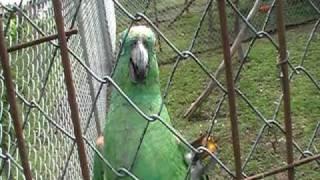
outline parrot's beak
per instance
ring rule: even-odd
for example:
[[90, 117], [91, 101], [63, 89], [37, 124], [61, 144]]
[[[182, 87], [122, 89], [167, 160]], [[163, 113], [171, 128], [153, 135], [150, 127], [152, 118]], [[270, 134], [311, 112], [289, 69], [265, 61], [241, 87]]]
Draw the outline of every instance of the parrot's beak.
[[134, 82], [140, 82], [144, 81], [147, 75], [148, 69], [148, 51], [141, 40], [137, 40], [133, 46], [131, 51], [130, 64], [130, 73], [131, 77]]

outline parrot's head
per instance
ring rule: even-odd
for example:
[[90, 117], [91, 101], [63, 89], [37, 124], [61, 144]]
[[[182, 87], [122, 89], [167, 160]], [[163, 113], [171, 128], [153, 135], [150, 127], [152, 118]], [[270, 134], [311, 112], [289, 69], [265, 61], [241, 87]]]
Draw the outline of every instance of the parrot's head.
[[155, 42], [156, 40], [155, 35], [151, 29], [145, 26], [140, 25], [138, 26], [134, 26], [130, 28], [129, 33], [127, 29], [121, 34], [121, 38], [120, 42], [122, 47], [122, 51], [120, 54], [119, 62], [118, 63], [122, 65], [121, 71], [122, 75], [136, 85], [148, 83], [148, 81], [152, 81], [156, 78], [158, 69], [156, 60], [155, 55]]

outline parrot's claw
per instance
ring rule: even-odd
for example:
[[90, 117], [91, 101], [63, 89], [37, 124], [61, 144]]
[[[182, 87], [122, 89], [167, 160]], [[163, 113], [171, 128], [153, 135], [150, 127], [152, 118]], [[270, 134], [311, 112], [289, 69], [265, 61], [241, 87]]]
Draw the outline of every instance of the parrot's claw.
[[185, 162], [190, 166], [190, 170], [189, 179], [192, 180], [199, 180], [206, 179], [208, 171], [213, 169], [216, 163], [216, 160], [212, 158], [211, 158], [206, 161], [199, 159], [195, 161], [194, 162], [194, 158], [195, 154], [193, 152], [189, 152], [185, 154]]
[[[185, 154], [184, 159], [187, 165], [190, 166], [190, 174], [189, 179], [192, 180], [201, 180], [206, 179], [208, 171], [213, 169], [212, 168], [216, 165], [216, 160], [212, 158], [211, 157], [208, 152], [202, 152], [198, 154], [196, 154], [192, 151], [190, 151]], [[216, 142], [214, 138], [211, 136], [207, 134], [203, 134], [196, 140], [192, 142], [192, 146], [195, 148], [203, 147], [207, 149], [210, 153], [215, 154], [217, 154], [217, 149], [218, 147]]]
[[104, 137], [102, 135], [98, 136], [98, 138], [96, 140], [96, 144], [99, 151], [102, 151], [104, 147]]

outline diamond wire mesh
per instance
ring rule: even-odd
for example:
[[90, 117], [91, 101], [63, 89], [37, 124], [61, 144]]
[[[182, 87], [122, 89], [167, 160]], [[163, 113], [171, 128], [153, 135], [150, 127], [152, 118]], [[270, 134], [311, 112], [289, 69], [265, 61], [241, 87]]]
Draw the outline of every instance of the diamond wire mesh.
[[[62, 175], [61, 170], [67, 167], [65, 178], [69, 179], [80, 178], [80, 173], [79, 165], [77, 162], [77, 153], [72, 152], [72, 135], [68, 137], [65, 135], [72, 134], [72, 126], [69, 119], [69, 109], [66, 102], [66, 93], [63, 82], [62, 69], [59, 62], [59, 55], [50, 66], [47, 61], [40, 63], [35, 60], [42, 60], [51, 59], [46, 57], [54, 54], [55, 46], [45, 44], [22, 51], [31, 51], [29, 52], [17, 52], [11, 55], [12, 63], [14, 66], [13, 71], [16, 81], [17, 90], [20, 94], [21, 106], [23, 113], [22, 117], [25, 120], [29, 119], [25, 128], [25, 134], [29, 149], [29, 154], [35, 177], [39, 179], [53, 179]], [[71, 37], [69, 41], [69, 48], [81, 59], [87, 59], [91, 61], [95, 59], [94, 63], [89, 63], [89, 67], [100, 77], [105, 74], [99, 74], [99, 72], [107, 72], [98, 69], [96, 66], [90, 67], [91, 65], [100, 63], [104, 56], [99, 50], [103, 51], [102, 49], [88, 48], [97, 45], [95, 43], [84, 45], [90, 42], [91, 38], [99, 37], [103, 37], [103, 35], [98, 36], [88, 29], [93, 26], [95, 32], [101, 28], [99, 23], [86, 26], [87, 30], [83, 36]], [[90, 86], [90, 77], [88, 78], [87, 72], [79, 62], [79, 58], [73, 56], [73, 69], [78, 95], [78, 100], [80, 107], [80, 113], [82, 118], [82, 127], [85, 128], [86, 120], [92, 111], [92, 98]], [[12, 134], [10, 120], [7, 124], [2, 123], [1, 142], [8, 145], [2, 145], [2, 162], [6, 165], [1, 174], [6, 178], [8, 173], [12, 174], [11, 177], [20, 178], [22, 176], [17, 153], [12, 152], [15, 148], [14, 136]], [[33, 28], [23, 19], [15, 16], [16, 26], [9, 26], [15, 28], [20, 28], [16, 36], [13, 35], [9, 36], [9, 45], [15, 44], [23, 38], [23, 42], [40, 36], [39, 33], [33, 33]], [[190, 56], [202, 69], [209, 77], [209, 72], [206, 67], [202, 65], [198, 58], [188, 51], [184, 52], [179, 51], [170, 41], [166, 42], [180, 58], [178, 58], [177, 62]], [[76, 7], [75, 2], [69, 1], [64, 1], [64, 13], [68, 27], [70, 26], [75, 8], [69, 7]], [[88, 150], [89, 157], [92, 157], [92, 150], [96, 151], [89, 142], [93, 141], [96, 135], [95, 127], [92, 120], [85, 139], [90, 147]], [[255, 108], [253, 106], [249, 107], [265, 122], [262, 131], [269, 125], [277, 126], [277, 122], [269, 121]], [[105, 95], [99, 96], [99, 115], [104, 119], [104, 114]], [[46, 77], [45, 71], [51, 66], [47, 85], [43, 95], [41, 92], [41, 83]], [[42, 28], [46, 30], [49, 35], [54, 32], [54, 24], [51, 18]], [[48, 122], [51, 118], [67, 132], [62, 133], [58, 132], [56, 128], [51, 128]], [[191, 150], [198, 151], [193, 148], [173, 129], [169, 126], [167, 126], [171, 132], [183, 141]], [[43, 8], [39, 7], [30, 7], [31, 11], [26, 13], [33, 18], [37, 18], [36, 12]], [[91, 87], [96, 94], [98, 84], [109, 82], [116, 86], [109, 77], [105, 81], [97, 82]], [[146, 119], [152, 121], [155, 119], [163, 123], [162, 118], [143, 115]], [[130, 175], [130, 173], [124, 169], [119, 169], [116, 173], [120, 176], [125, 174]], [[240, 98], [246, 101], [249, 106], [251, 102], [237, 89]], [[225, 164], [219, 161], [221, 167], [232, 176], [232, 174]], [[95, 3], [83, 1], [82, 7], [86, 5], [90, 7], [97, 5]], [[139, 15], [150, 25], [156, 27], [147, 17]], [[27, 37], [20, 37], [19, 31], [26, 31]], [[6, 111], [0, 111], [4, 113], [6, 118], [11, 118], [7, 111], [8, 107], [5, 107]], [[316, 137], [319, 127], [319, 123], [315, 128], [313, 137]], [[52, 11], [49, 7], [49, 11], [44, 13], [52, 18]], [[64, 160], [69, 159], [69, 149], [72, 154], [68, 164]], [[311, 138], [309, 145], [314, 143], [315, 138]], [[298, 66], [296, 70], [303, 71], [303, 68]], [[97, 19], [98, 14], [89, 16]], [[39, 3], [49, 3], [49, 1], [39, 1]], [[38, 21], [36, 26], [41, 26], [41, 21]], [[21, 57], [29, 61], [19, 61]], [[161, 32], [157, 29], [155, 29], [158, 35]], [[221, 85], [220, 89], [225, 92], [224, 88]], [[255, 39], [259, 36], [257, 30]], [[90, 52], [92, 50], [96, 50], [99, 52]], [[210, 74], [211, 80], [215, 78]], [[318, 82], [313, 79], [316, 86]], [[1, 104], [5, 106], [4, 99]], [[161, 34], [161, 40], [165, 40]], [[4, 161], [9, 157], [10, 161]], [[126, 21], [128, 22], [135, 19], [130, 19]], [[1, 84], [3, 88], [3, 77]], [[1, 96], [5, 95], [3, 90]], [[85, 10], [91, 9], [87, 7]], [[25, 29], [20, 27], [28, 27]], [[311, 151], [309, 147], [307, 150]]]
[[[133, 13], [146, 11], [145, 13], [169, 39], [180, 39], [176, 45], [178, 47], [182, 49], [187, 49], [194, 33], [197, 29], [196, 24], [200, 20], [202, 12], [206, 10], [207, 0], [187, 0], [187, 4], [185, 0], [178, 0], [172, 1], [168, 0], [156, 1], [135, 1], [122, 0], [118, 1], [130, 12]], [[205, 19], [195, 43], [194, 53], [204, 53], [211, 50], [217, 49], [221, 47], [221, 40], [219, 30], [219, 22], [216, 5], [209, 9], [208, 14]], [[286, 17], [286, 21], [287, 25], [296, 25], [303, 24], [309, 21], [317, 19], [317, 15], [309, 5], [307, 1], [288, 1], [285, 6], [287, 14]], [[176, 56], [172, 57], [171, 49], [166, 46], [166, 44], [160, 37], [158, 47], [161, 53], [160, 56], [160, 63], [163, 64], [174, 62]], [[116, 10], [118, 33], [127, 26], [129, 22], [123, 12]], [[239, 11], [243, 14], [247, 14], [251, 8], [254, 1], [239, 1]], [[261, 26], [264, 22], [265, 14], [260, 12], [255, 15], [250, 22], [256, 26]], [[230, 37], [235, 38], [232, 32], [234, 17], [233, 13], [229, 10], [228, 17], [228, 23], [230, 31]], [[274, 31], [276, 27], [274, 12], [266, 28], [266, 32]], [[273, 0], [263, 0], [261, 4], [271, 4]], [[254, 37], [254, 33], [248, 33], [247, 38]], [[178, 28], [182, 26], [185, 27], [184, 29]]]
[[[249, 161], [252, 156], [252, 151], [253, 153], [256, 149], [256, 144], [260, 143], [260, 140], [263, 135], [266, 128], [267, 127], [271, 126], [275, 129], [280, 129], [281, 132], [284, 133], [284, 129], [283, 128], [280, 124], [282, 122], [272, 121], [278, 119], [278, 106], [276, 109], [274, 115], [275, 116], [273, 120], [268, 120], [264, 115], [264, 113], [260, 112], [254, 105], [254, 103], [250, 102], [250, 98], [248, 99], [245, 94], [243, 94], [238, 88], [237, 91], [238, 95], [239, 93], [239, 98], [241, 99], [247, 104], [257, 117], [259, 119], [266, 124], [263, 124], [262, 129], [257, 135], [258, 140], [254, 141], [255, 142], [251, 149], [247, 152], [248, 154], [251, 150], [251, 153], [247, 155], [243, 169], [245, 169], [248, 161]], [[254, 27], [258, 25], [253, 25], [249, 22], [245, 22], [250, 28], [249, 27], [254, 35], [254, 39], [251, 44], [248, 51], [249, 52], [251, 48], [255, 45], [255, 41], [259, 38], [266, 36], [267, 38], [274, 47], [276, 49], [278, 49], [278, 45], [275, 42], [271, 36], [271, 35], [263, 31], [268, 31], [266, 30], [266, 26], [269, 22], [270, 24], [270, 20], [268, 20], [268, 23], [262, 28], [262, 31], [257, 31], [256, 27]], [[187, 55], [191, 56], [197, 63], [197, 58], [191, 54], [186, 54], [182, 53], [176, 49], [175, 50], [176, 46], [172, 46], [174, 47], [170, 47], [176, 52], [171, 54], [179, 54], [177, 55], [181, 57], [181, 59], [186, 58], [184, 55], [189, 56]], [[214, 120], [216, 119], [216, 115], [220, 110], [220, 104], [215, 112], [218, 112], [214, 114]], [[146, 18], [142, 18], [146, 21], [149, 21], [149, 22], [142, 22], [149, 25], [150, 25], [150, 21], [150, 19]], [[302, 153], [301, 149], [296, 143], [295, 145], [296, 149]], [[224, 166], [222, 166], [225, 171], [230, 171]], [[151, 26], [154, 28], [158, 25], [156, 23]], [[272, 16], [274, 17], [274, 12], [272, 12]], [[219, 102], [223, 102], [224, 98], [221, 98], [223, 99]], [[208, 73], [205, 68], [204, 69], [205, 72]], [[228, 2], [229, 4], [233, 4], [229, 1]], [[155, 30], [159, 33], [160, 33], [159, 30]], [[241, 71], [241, 69], [240, 68], [238, 75]], [[166, 90], [164, 94], [168, 93], [167, 92]], [[280, 105], [282, 103], [278, 103], [280, 107]], [[275, 23], [273, 22], [271, 20], [271, 23]], [[223, 89], [222, 87], [222, 91], [224, 91]], [[229, 164], [228, 162], [229, 166], [232, 166]], [[164, 39], [166, 38], [161, 37]], [[167, 43], [170, 44], [171, 42]], [[242, 63], [241, 68], [243, 65]], [[317, 125], [316, 130], [318, 127]], [[283, 136], [284, 134], [280, 135]], [[133, 17], [132, 14], [131, 17]], [[284, 154], [281, 155], [284, 156]], [[135, 18], [130, 18], [133, 19]]]
[[[24, 131], [32, 172], [35, 179], [55, 179], [64, 176], [65, 179], [76, 179], [80, 177], [81, 173], [76, 150], [73, 146], [73, 140], [58, 131], [55, 125], [61, 126], [66, 133], [73, 134], [72, 125], [70, 119], [70, 110], [67, 105], [67, 97], [59, 51], [56, 46], [58, 40], [46, 43], [10, 53], [11, 64], [17, 91], [20, 95], [21, 116], [25, 124]], [[95, 92], [97, 93], [99, 84], [93, 81], [87, 73], [76, 60], [81, 58], [100, 76], [107, 74], [109, 70], [110, 52], [101, 47], [106, 47], [104, 23], [100, 13], [101, 5], [93, 1], [73, 1], [69, 0], [63, 2], [63, 14], [65, 18], [65, 29], [78, 28], [81, 36], [77, 35], [69, 38], [68, 45], [73, 52], [72, 65], [75, 86], [78, 93], [77, 100], [79, 104], [80, 115], [82, 119], [81, 126], [87, 138], [93, 141], [97, 135], [95, 122], [104, 119], [106, 110], [106, 86], [101, 92], [100, 97], [97, 101], [96, 111], [91, 116]], [[46, 35], [55, 34], [56, 32], [51, 1], [45, 0], [29, 1], [22, 2], [22, 6], [7, 6], [5, 13], [5, 24], [9, 21], [7, 38], [8, 42], [7, 47], [36, 39]], [[6, 179], [22, 179], [23, 175], [16, 150], [16, 145], [7, 103], [6, 103], [2, 77], [1, 82], [1, 115], [2, 124], [1, 139], [1, 151], [4, 156], [1, 160], [1, 178]], [[88, 151], [89, 158], [92, 162], [92, 151]], [[91, 119], [90, 124], [86, 125], [90, 115]], [[77, 10], [81, 2], [80, 11]], [[55, 122], [50, 124], [48, 120]]]

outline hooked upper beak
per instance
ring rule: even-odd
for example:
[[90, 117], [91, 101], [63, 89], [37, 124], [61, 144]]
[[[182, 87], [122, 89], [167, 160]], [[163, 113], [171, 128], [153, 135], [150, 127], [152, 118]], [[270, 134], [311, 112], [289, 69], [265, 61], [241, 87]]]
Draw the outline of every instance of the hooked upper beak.
[[148, 52], [141, 40], [138, 40], [134, 45], [131, 51], [130, 64], [130, 72], [132, 80], [135, 82], [139, 81], [139, 82], [143, 81], [146, 77], [148, 70]]

